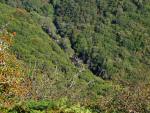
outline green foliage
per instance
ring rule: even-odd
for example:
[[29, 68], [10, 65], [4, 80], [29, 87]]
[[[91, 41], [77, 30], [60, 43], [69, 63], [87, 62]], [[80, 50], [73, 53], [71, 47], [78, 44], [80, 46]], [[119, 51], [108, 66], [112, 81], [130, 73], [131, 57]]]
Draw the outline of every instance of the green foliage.
[[[147, 12], [149, 11], [148, 5], [150, 0], [144, 1], [146, 0], [132, 0], [134, 1], [126, 0], [118, 1], [110, 0], [81, 0], [83, 1], [75, 0], [70, 1], [64, 0], [54, 3], [55, 11], [55, 24], [58, 30], [59, 34], [63, 37], [69, 36], [71, 40], [73, 48], [84, 61], [94, 73], [101, 76], [106, 79], [110, 78], [116, 78], [116, 74], [117, 75], [124, 77], [131, 75], [132, 76], [136, 75], [137, 76], [142, 76], [140, 72], [136, 73], [142, 67], [139, 64], [148, 68], [149, 66], [141, 61], [148, 57], [145, 55], [149, 52], [146, 50], [150, 47], [147, 46], [150, 44], [149, 39], [149, 24], [147, 20], [150, 16]], [[108, 73], [104, 75], [100, 73], [103, 68]], [[134, 65], [130, 59], [134, 55]], [[150, 72], [148, 69], [146, 75], [148, 76]], [[126, 70], [126, 66], [127, 65], [131, 65], [127, 68], [131, 68]], [[147, 70], [142, 68], [143, 72]], [[125, 70], [123, 75], [123, 70]], [[89, 64], [90, 60], [91, 64]], [[126, 51], [126, 53], [123, 52]]]
[[[11, 32], [15, 31], [17, 35], [14, 41], [15, 42], [11, 49], [13, 53], [15, 53], [18, 59], [25, 62], [27, 67], [29, 68], [27, 72], [28, 76], [32, 83], [31, 84], [32, 90], [28, 97], [33, 99], [33, 101], [29, 101], [23, 105], [15, 105], [12, 109], [8, 110], [4, 108], [0, 109], [5, 111], [20, 112], [58, 112], [72, 112], [76, 113], [105, 112], [119, 113], [130, 112], [139, 112], [144, 113], [149, 112], [149, 87], [147, 84], [150, 80], [149, 76], [150, 72], [149, 68], [150, 64], [150, 29], [150, 24], [149, 20], [150, 16], [150, 0], [49, 0], [1, 0], [0, 7], [0, 25], [8, 24], [7, 29]], [[66, 96], [71, 103], [66, 102], [66, 100], [57, 101], [46, 101], [46, 100], [62, 98]], [[77, 61], [73, 56], [74, 54], [78, 56]], [[100, 77], [107, 80], [103, 81]], [[98, 77], [94, 76], [95, 73]]]
[[32, 11], [38, 12], [40, 14], [46, 16], [51, 16], [53, 13], [52, 5], [48, 3], [50, 2], [47, 0], [25, 0], [21, 1], [17, 0], [11, 1], [13, 0], [4, 0], [0, 2], [5, 3], [14, 7], [18, 8], [22, 8], [26, 9], [26, 10], [31, 12]]
[[[0, 20], [1, 24], [8, 22], [7, 30], [11, 32], [15, 31], [17, 34], [13, 41], [15, 42], [11, 48], [12, 52], [15, 54], [18, 59], [23, 61], [27, 64], [26, 67], [28, 67], [27, 74], [32, 82], [31, 84], [32, 90], [29, 98], [42, 99], [61, 98], [67, 96], [70, 100], [77, 101], [82, 101], [83, 98], [89, 98], [88, 93], [92, 91], [86, 89], [92, 86], [94, 92], [92, 94], [90, 98], [97, 98], [97, 92], [94, 88], [100, 87], [105, 84], [103, 80], [93, 75], [87, 68], [84, 64], [81, 68], [77, 67], [71, 62], [70, 57], [75, 52], [71, 48], [70, 40], [60, 39], [60, 36], [56, 34], [56, 29], [52, 22], [52, 18], [42, 16], [35, 12], [30, 12], [30, 13], [23, 9], [9, 7], [3, 4], [0, 4], [0, 13], [1, 11]], [[57, 43], [53, 38], [43, 31], [42, 26], [49, 26], [53, 35], [62, 43]], [[66, 51], [60, 47], [61, 45], [66, 46]], [[111, 85], [107, 87], [112, 87]], [[107, 93], [106, 91], [103, 93]], [[96, 82], [96, 84], [93, 83]]]
[[92, 113], [90, 109], [83, 107], [79, 105], [73, 105], [70, 103], [65, 99], [60, 99], [62, 100], [54, 101], [30, 101], [14, 105], [15, 106], [10, 109], [1, 109], [2, 112], [7, 113], [23, 113], [21, 112], [26, 113], [48, 113], [46, 112], [51, 113], [71, 113], [69, 112], [74, 113]]

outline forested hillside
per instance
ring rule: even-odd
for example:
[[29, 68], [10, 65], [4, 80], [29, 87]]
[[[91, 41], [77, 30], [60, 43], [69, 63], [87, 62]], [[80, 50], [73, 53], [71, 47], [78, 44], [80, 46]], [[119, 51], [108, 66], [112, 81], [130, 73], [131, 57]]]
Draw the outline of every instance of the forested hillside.
[[117, 0], [119, 1], [111, 0], [79, 0], [63, 0], [58, 2], [54, 3], [56, 17], [54, 21], [60, 35], [65, 38], [69, 37], [71, 41], [72, 46], [77, 53], [80, 58], [87, 64], [94, 74], [101, 76], [106, 79], [114, 78], [122, 76], [125, 79], [132, 80], [147, 79], [148, 75], [150, 74], [149, 69], [149, 51], [150, 47], [149, 46], [150, 42], [149, 29], [150, 25], [149, 21], [150, 15], [150, 0]]
[[[150, 86], [149, 88], [150, 79], [150, 0], [0, 0], [0, 43], [0, 47], [9, 46], [4, 51], [0, 50], [0, 112], [22, 113], [38, 113], [89, 113], [150, 113]], [[11, 40], [11, 44], [7, 42]]]

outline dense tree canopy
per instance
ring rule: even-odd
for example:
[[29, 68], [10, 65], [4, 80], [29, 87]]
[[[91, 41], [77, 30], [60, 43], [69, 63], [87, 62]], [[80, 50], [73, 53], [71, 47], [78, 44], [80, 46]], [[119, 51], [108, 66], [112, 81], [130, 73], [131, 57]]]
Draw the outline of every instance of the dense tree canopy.
[[[0, 111], [13, 113], [18, 112], [41, 113], [45, 112], [72, 113], [126, 113], [150, 113], [150, 89], [149, 85], [150, 81], [150, 23], [150, 0], [0, 0]], [[1, 51], [5, 47], [6, 47], [5, 51]], [[13, 45], [9, 43], [13, 41]], [[11, 39], [13, 36], [16, 38]], [[2, 41], [6, 43], [1, 43]]]
[[[150, 67], [146, 64], [143, 61], [149, 57], [145, 54], [149, 54], [149, 43], [150, 45], [149, 36], [149, 27], [148, 18], [150, 17], [149, 10], [149, 0], [121, 0], [116, 1], [112, 0], [81, 0], [83, 1], [77, 0], [72, 0], [70, 1], [66, 0], [57, 1], [54, 5], [56, 18], [54, 22], [57, 28], [59, 34], [63, 37], [69, 37], [72, 43], [72, 46], [84, 62], [88, 64], [90, 60], [89, 68], [96, 74], [100, 74], [103, 78], [106, 75], [106, 77], [115, 77], [112, 75], [120, 75], [126, 77], [131, 75], [134, 79], [135, 77], [142, 76], [142, 72], [139, 72], [139, 68], [146, 71], [147, 70], [141, 67]], [[105, 70], [107, 73], [105, 75], [101, 74], [101, 70]], [[146, 74], [148, 77], [149, 71], [148, 69]]]

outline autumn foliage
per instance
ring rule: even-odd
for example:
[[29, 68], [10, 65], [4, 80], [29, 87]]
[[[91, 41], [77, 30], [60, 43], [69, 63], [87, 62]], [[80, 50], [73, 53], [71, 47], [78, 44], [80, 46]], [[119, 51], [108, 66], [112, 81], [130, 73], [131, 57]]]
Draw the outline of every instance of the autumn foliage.
[[16, 32], [10, 33], [5, 30], [1, 30], [0, 33], [0, 105], [2, 105], [4, 107], [9, 107], [14, 104], [17, 100], [23, 100], [27, 94], [29, 89], [26, 83], [27, 82], [26, 80], [24, 71], [22, 66], [21, 65], [20, 61], [17, 60], [15, 56], [15, 55], [10, 54], [9, 48], [12, 44], [12, 37], [13, 39], [16, 35]]

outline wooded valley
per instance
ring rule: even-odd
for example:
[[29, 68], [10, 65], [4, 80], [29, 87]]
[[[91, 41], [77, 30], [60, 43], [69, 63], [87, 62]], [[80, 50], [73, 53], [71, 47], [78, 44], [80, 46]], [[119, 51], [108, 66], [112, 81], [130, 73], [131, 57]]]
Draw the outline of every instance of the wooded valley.
[[0, 112], [5, 113], [149, 113], [150, 111], [150, 0], [0, 0]]

